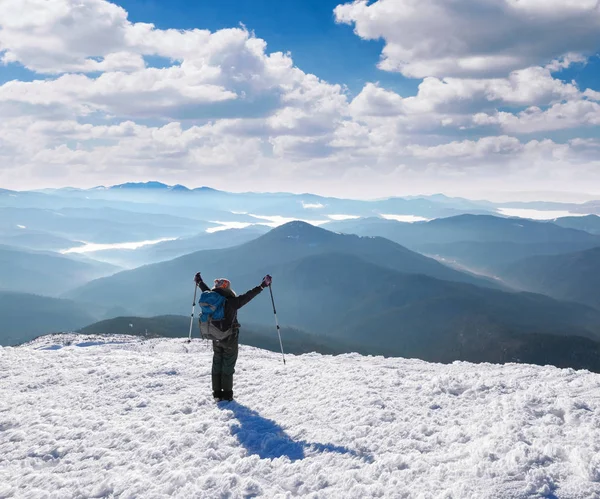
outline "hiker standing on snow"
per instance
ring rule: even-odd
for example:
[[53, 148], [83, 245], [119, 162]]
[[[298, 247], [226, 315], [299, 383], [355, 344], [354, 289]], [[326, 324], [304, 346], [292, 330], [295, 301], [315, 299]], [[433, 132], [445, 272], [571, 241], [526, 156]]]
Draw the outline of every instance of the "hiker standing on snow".
[[199, 271], [193, 279], [203, 292], [207, 291], [214, 291], [225, 298], [224, 311], [224, 318], [220, 320], [212, 320], [211, 324], [223, 332], [231, 330], [231, 334], [222, 340], [213, 340], [212, 385], [214, 399], [222, 400], [233, 400], [233, 376], [238, 355], [238, 340], [240, 324], [237, 320], [237, 311], [258, 295], [265, 288], [271, 284], [272, 278], [268, 275], [264, 277], [261, 284], [239, 296], [232, 290], [230, 281], [226, 279], [216, 279], [212, 290], [203, 281]]

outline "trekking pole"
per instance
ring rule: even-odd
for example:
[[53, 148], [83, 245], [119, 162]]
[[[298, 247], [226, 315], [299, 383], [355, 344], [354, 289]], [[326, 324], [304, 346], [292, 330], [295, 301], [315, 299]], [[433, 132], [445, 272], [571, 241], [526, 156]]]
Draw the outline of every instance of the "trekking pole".
[[195, 287], [193, 303], [191, 318], [189, 332], [188, 341], [186, 342], [191, 343], [192, 335], [193, 322], [195, 309], [196, 299], [196, 295], [198, 287], [198, 285], [196, 282]]
[[269, 285], [270, 294], [272, 302], [275, 319], [277, 331], [279, 338], [283, 360], [284, 366], [286, 363], [283, 349], [282, 342], [280, 332], [280, 328], [277, 317], [276, 312], [276, 310], [271, 285]]

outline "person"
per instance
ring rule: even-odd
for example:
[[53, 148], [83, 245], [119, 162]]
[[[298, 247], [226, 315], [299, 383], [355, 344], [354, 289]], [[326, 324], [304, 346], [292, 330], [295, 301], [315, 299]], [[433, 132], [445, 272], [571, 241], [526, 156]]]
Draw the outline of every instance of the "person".
[[[261, 293], [264, 288], [270, 286], [272, 280], [271, 276], [267, 274], [259, 285], [239, 296], [232, 290], [230, 280], [222, 278], [215, 280], [213, 290], [226, 298], [224, 309], [224, 319], [211, 323], [223, 331], [232, 328], [232, 334], [222, 341], [213, 340], [212, 382], [213, 397], [220, 401], [225, 400], [229, 401], [233, 400], [233, 377], [238, 356], [238, 341], [240, 324], [237, 319], [237, 311]], [[204, 282], [199, 271], [193, 279], [203, 292], [212, 290]]]

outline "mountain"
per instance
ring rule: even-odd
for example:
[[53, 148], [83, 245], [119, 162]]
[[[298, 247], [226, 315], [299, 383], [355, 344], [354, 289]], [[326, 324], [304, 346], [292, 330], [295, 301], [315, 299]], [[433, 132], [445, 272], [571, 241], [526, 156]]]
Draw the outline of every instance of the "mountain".
[[0, 245], [32, 250], [57, 252], [69, 248], [73, 248], [84, 245], [84, 243], [53, 235], [52, 233], [42, 231], [22, 230], [21, 233], [0, 234]]
[[[234, 193], [203, 187], [191, 189], [180, 185], [170, 186], [161, 182], [152, 181], [144, 183], [132, 182], [109, 187], [80, 190], [47, 190], [39, 194], [48, 196], [28, 199], [12, 200], [11, 206], [47, 207], [58, 208], [57, 203], [68, 206], [78, 206], [95, 207], [103, 201], [110, 206], [145, 212], [146, 208], [153, 211], [197, 218], [186, 214], [189, 210], [220, 212], [220, 217], [198, 218], [204, 220], [224, 220], [223, 214], [234, 212], [263, 216], [326, 222], [331, 215], [350, 215], [366, 217], [387, 214], [411, 215], [428, 218], [446, 217], [469, 212], [476, 213], [493, 213], [495, 208], [484, 202], [438, 196], [434, 198], [421, 197], [405, 198], [389, 198], [370, 201], [319, 196], [308, 193], [298, 194], [281, 192], [267, 193], [244, 192]], [[231, 221], [245, 221], [240, 219]]]
[[461, 269], [492, 276], [498, 275], [497, 268], [508, 263], [537, 255], [566, 253], [588, 249], [600, 245], [600, 236], [583, 231], [559, 226], [552, 223], [513, 218], [506, 218], [483, 215], [463, 215], [459, 216], [433, 220], [429, 222], [405, 223], [374, 218], [327, 224], [328, 229], [365, 236], [381, 236], [402, 244], [411, 249], [432, 257]]
[[0, 291], [0, 345], [14, 345], [28, 341], [38, 336], [53, 332], [72, 331], [97, 320], [97, 316], [89, 311], [93, 308], [88, 308], [74, 301], [52, 298], [31, 294]]
[[[188, 336], [190, 321], [190, 316], [175, 316], [169, 315], [148, 318], [136, 317], [119, 317], [98, 322], [87, 326], [78, 331], [83, 334], [119, 334], [140, 336], [145, 338], [162, 337], [180, 338], [183, 342]], [[282, 327], [280, 332], [286, 353], [297, 354], [316, 352], [323, 354], [339, 354], [345, 352], [356, 351], [356, 347], [351, 346], [337, 340], [333, 340], [325, 336], [306, 333], [296, 328]], [[240, 342], [243, 344], [276, 352], [280, 352], [281, 347], [274, 323], [270, 329], [264, 326], [243, 324], [240, 334]], [[197, 341], [199, 334], [197, 320], [193, 320], [192, 338]]]
[[40, 294], [56, 297], [65, 292], [100, 277], [109, 275], [119, 270], [118, 268], [105, 263], [90, 261], [82, 261], [55, 253], [29, 250], [0, 245], [0, 290]]
[[[460, 360], [501, 362], [503, 352], [514, 336], [519, 338], [532, 333], [600, 338], [600, 314], [597, 310], [577, 304], [560, 302], [538, 294], [514, 293], [482, 288], [467, 284], [440, 280], [423, 275], [395, 272], [344, 254], [314, 255], [278, 271], [277, 308], [287, 324], [297, 326], [308, 331], [322, 331], [329, 336], [375, 349], [377, 353], [443, 361]], [[253, 319], [268, 312], [268, 305], [256, 299], [243, 311]]]
[[111, 186], [106, 189], [113, 190], [157, 190], [178, 192], [204, 191], [208, 190], [218, 192], [214, 189], [211, 189], [207, 187], [203, 187], [192, 189], [180, 184], [170, 185], [155, 181], [150, 181], [146, 182], [130, 182]]
[[60, 208], [55, 210], [32, 208], [18, 208], [6, 207], [0, 209], [0, 235], [10, 236], [16, 234], [20, 235], [31, 231], [49, 233], [56, 237], [98, 243], [115, 243], [150, 240], [194, 234], [202, 230], [217, 226], [217, 224], [161, 214], [151, 215], [108, 208], [97, 209], [81, 208]]
[[570, 228], [585, 231], [596, 235], [600, 235], [600, 217], [596, 215], [586, 215], [588, 216], [572, 217], [566, 217], [558, 218], [552, 222], [562, 227]]
[[348, 233], [348, 232], [364, 236], [379, 236], [387, 238], [412, 249], [432, 244], [447, 244], [467, 241], [484, 242], [510, 242], [524, 244], [574, 242], [585, 243], [600, 243], [600, 238], [584, 231], [561, 227], [552, 223], [516, 218], [507, 218], [485, 215], [473, 215], [467, 214], [453, 217], [436, 219], [428, 222], [405, 223], [378, 219], [356, 220], [328, 224], [328, 229]]
[[426, 255], [439, 260], [448, 265], [455, 266], [460, 269], [468, 269], [478, 274], [498, 277], [506, 265], [526, 258], [535, 257], [539, 255], [556, 255], [585, 250], [598, 246], [599, 242], [593, 241], [580, 241], [572, 242], [568, 241], [548, 243], [544, 242], [530, 243], [502, 242], [503, 241], [491, 242], [463, 241], [454, 243], [440, 244], [427, 244], [419, 246], [420, 251]]
[[355, 255], [368, 262], [378, 263], [390, 269], [406, 272], [427, 274], [438, 278], [479, 284], [483, 286], [495, 287], [493, 283], [456, 271], [383, 238], [363, 238], [351, 235], [336, 234], [302, 222], [291, 222], [275, 229], [260, 237], [237, 247], [196, 252], [173, 260], [119, 273], [111, 277], [97, 280], [71, 292], [65, 296], [108, 305], [124, 304], [134, 315], [179, 314], [188, 313], [183, 304], [189, 302], [187, 285], [196, 271], [203, 271], [206, 279], [227, 276], [238, 290], [258, 284], [263, 275], [277, 268], [308, 256], [334, 252]]
[[109, 187], [109, 189], [160, 189], [164, 190], [169, 189], [169, 186], [163, 183], [154, 181], [149, 181], [147, 182], [141, 182], [137, 183], [133, 182], [116, 185]]
[[393, 270], [416, 274], [423, 274], [445, 280], [470, 283], [486, 287], [499, 287], [494, 283], [485, 279], [459, 272], [382, 237], [363, 237], [339, 234], [301, 222], [292, 222], [272, 230], [263, 236], [239, 248], [243, 252], [260, 255], [265, 264], [275, 265], [303, 258], [312, 255], [324, 254], [333, 252], [354, 255], [368, 262], [374, 263]]
[[[188, 313], [192, 293], [191, 278], [195, 270], [201, 270], [207, 282], [213, 277], [227, 276], [232, 279], [234, 289], [242, 292], [257, 284], [264, 273], [271, 272], [274, 278], [273, 291], [280, 323], [359, 347], [366, 353], [414, 357], [438, 361], [464, 360], [497, 362], [517, 357], [515, 344], [522, 345], [521, 349], [530, 348], [532, 340], [524, 337], [533, 334], [556, 337], [572, 337], [574, 343], [600, 338], [600, 311], [580, 304], [560, 302], [539, 294], [513, 293], [391, 269], [392, 260], [384, 258], [382, 252], [368, 252], [362, 241], [376, 243], [386, 240], [337, 235], [303, 224], [294, 223], [275, 230], [245, 245], [217, 252], [200, 252], [171, 261], [144, 267], [92, 282], [72, 293], [80, 299], [108, 306], [119, 303], [142, 315]], [[240, 311], [240, 322], [271, 325], [273, 311], [269, 296], [264, 292]], [[334, 251], [338, 238], [345, 242], [344, 250]], [[557, 341], [566, 353], [565, 340]]]
[[543, 293], [558, 299], [574, 301], [592, 306], [600, 309], [600, 246], [589, 250], [559, 255], [545, 256], [524, 259], [499, 269], [500, 276], [508, 283], [522, 289]]
[[[582, 203], [579, 201], [584, 198], [589, 198], [589, 194], [575, 194], [573, 199], [577, 200], [577, 202], [547, 201], [515, 201], [499, 203], [495, 203], [496, 209], [514, 209], [540, 211], [557, 211], [575, 214], [585, 214], [596, 213], [600, 207], [598, 201], [589, 201]], [[564, 193], [547, 193], [552, 197], [564, 197]], [[543, 193], [537, 194], [543, 196]]]
[[169, 260], [201, 250], [225, 248], [239, 245], [256, 238], [268, 231], [268, 227], [256, 225], [243, 229], [230, 229], [210, 233], [204, 232], [191, 237], [185, 237], [146, 246], [133, 250], [123, 249], [105, 250], [94, 254], [94, 258], [127, 268], [132, 268], [140, 266]]

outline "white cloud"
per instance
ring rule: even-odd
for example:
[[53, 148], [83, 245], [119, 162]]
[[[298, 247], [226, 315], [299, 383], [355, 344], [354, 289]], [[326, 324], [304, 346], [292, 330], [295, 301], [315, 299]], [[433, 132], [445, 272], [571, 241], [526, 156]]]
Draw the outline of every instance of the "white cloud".
[[350, 107], [353, 114], [357, 116], [395, 116], [405, 112], [404, 98], [394, 92], [386, 90], [373, 83], [367, 83], [360, 93], [353, 99]]
[[546, 65], [545, 68], [553, 72], [557, 72], [570, 67], [572, 65], [578, 63], [585, 63], [587, 60], [587, 58], [581, 54], [569, 53], [559, 58], [554, 60], [549, 64]]
[[589, 89], [587, 89], [584, 93], [584, 95], [590, 99], [598, 101], [600, 101], [600, 92]]
[[422, 158], [432, 158], [467, 157], [473, 159], [489, 158], [495, 155], [512, 154], [522, 151], [523, 146], [519, 140], [513, 137], [503, 136], [497, 137], [486, 137], [476, 141], [468, 140], [444, 144], [431, 147], [417, 146], [412, 145], [407, 148], [414, 156]]
[[[579, 126], [598, 126], [600, 93], [557, 78], [552, 74], [584, 59], [581, 55], [591, 36], [588, 27], [596, 18], [585, 0], [573, 8], [556, 1], [553, 10], [530, 0], [519, 6], [508, 0], [470, 0], [443, 2], [439, 0], [358, 2], [335, 9], [339, 21], [354, 22], [359, 36], [386, 39], [383, 67], [424, 76], [415, 95], [401, 95], [371, 81], [349, 102], [346, 87], [323, 81], [295, 66], [290, 53], [269, 53], [266, 41], [239, 27], [220, 31], [159, 29], [151, 24], [129, 22], [125, 9], [102, 0], [6, 0], [0, 3], [0, 56], [6, 62], [17, 61], [47, 78], [33, 82], [11, 81], [0, 86], [0, 184], [20, 188], [25, 179], [39, 187], [51, 184], [105, 184], [149, 178], [175, 183], [201, 183], [227, 189], [284, 189], [312, 191], [318, 186], [336, 193], [399, 194], [398, 189], [440, 189], [445, 185], [513, 182], [517, 176], [531, 183], [542, 181], [565, 183], [566, 171], [576, 168], [582, 184], [598, 179], [595, 145], [575, 137]], [[561, 144], [550, 141], [530, 141], [521, 134], [560, 129], [574, 131]], [[162, 68], [145, 67], [148, 56], [168, 58], [172, 65]], [[564, 31], [551, 40], [547, 32], [557, 27], [555, 11], [565, 18]], [[572, 33], [575, 20], [582, 25], [581, 33]]]
[[429, 76], [460, 76], [464, 77], [501, 76], [515, 70], [544, 64], [564, 56], [595, 51], [600, 43], [600, 11], [596, 0], [458, 0], [450, 2], [443, 0], [359, 0], [335, 7], [336, 22], [354, 25], [355, 33], [363, 39], [383, 39], [385, 43], [379, 68], [389, 71], [397, 71], [409, 77], [421, 78]]
[[52, 106], [61, 107], [68, 110], [74, 115], [86, 115], [98, 110], [109, 115], [171, 117], [186, 106], [226, 101], [238, 98], [236, 94], [219, 86], [198, 81], [183, 72], [180, 67], [162, 69], [149, 68], [132, 73], [116, 72], [105, 73], [96, 78], [73, 74], [64, 75], [55, 80], [39, 80], [31, 82], [12, 81], [0, 87], [0, 103], [11, 103], [24, 104], [30, 106], [21, 109], [23, 113], [39, 114], [39, 107]]
[[562, 103], [558, 103], [545, 110], [535, 107], [531, 107], [517, 114], [498, 112], [492, 115], [482, 114], [476, 114], [473, 118], [475, 125], [499, 125], [504, 132], [521, 134], [559, 130], [584, 126], [595, 126], [600, 125], [600, 103], [583, 100], [579, 100]]
[[69, 71], [121, 70], [130, 68], [139, 69], [140, 59], [126, 50], [125, 33], [130, 24], [125, 10], [114, 4], [101, 0], [87, 0], [83, 1], [69, 0], [3, 0], [0, 4], [0, 53], [4, 51], [3, 62], [20, 62], [26, 67], [37, 72], [54, 74]]
[[544, 105], [570, 98], [577, 99], [583, 96], [576, 85], [553, 78], [549, 70], [541, 67], [532, 67], [512, 72], [507, 78], [480, 79], [448, 78], [441, 79], [433, 77], [426, 77], [418, 88], [417, 96], [403, 98], [394, 92], [386, 90], [372, 83], [366, 84], [362, 91], [351, 103], [351, 110], [355, 116], [391, 116], [403, 114], [442, 113], [466, 113], [473, 109], [491, 107], [495, 105], [518, 105], [531, 104]]
[[[212, 33], [207, 30], [159, 30], [151, 24], [129, 22], [124, 9], [103, 0], [5, 0], [0, 7], [0, 49], [4, 62], [18, 62], [37, 72], [55, 74], [70, 72], [105, 72], [97, 77], [68, 74], [57, 79], [29, 83], [15, 82], [0, 89], [0, 102], [27, 104], [29, 112], [38, 113], [41, 106], [75, 107], [75, 114], [81, 114], [85, 105], [90, 113], [97, 110], [119, 116], [169, 118], [173, 119], [216, 118], [232, 113], [230, 108], [218, 107], [219, 102], [239, 100], [238, 112], [243, 113], [249, 107], [259, 114], [279, 107], [281, 102], [290, 107], [302, 108], [311, 115], [336, 113], [346, 102], [339, 85], [330, 85], [294, 67], [290, 56], [280, 53], [266, 54], [266, 42], [239, 28], [225, 29]], [[143, 56], [153, 55], [171, 58], [173, 66], [165, 68], [145, 68]], [[212, 107], [197, 108], [208, 103], [216, 104]]]
[[596, 139], [585, 139], [577, 138], [569, 141], [569, 142], [573, 147], [592, 148], [600, 148], [600, 140]]

